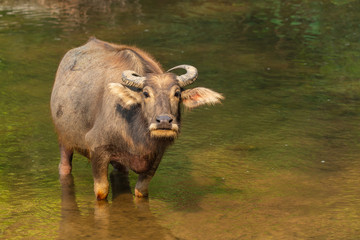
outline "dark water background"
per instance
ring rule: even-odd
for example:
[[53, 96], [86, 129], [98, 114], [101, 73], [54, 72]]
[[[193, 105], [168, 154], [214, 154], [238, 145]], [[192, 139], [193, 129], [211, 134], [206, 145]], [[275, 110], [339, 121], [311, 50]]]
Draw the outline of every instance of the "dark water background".
[[[360, 233], [360, 39], [360, 2], [351, 0], [313, 1], [302, 0], [216, 1], [140, 0], [136, 1], [118, 0], [99, 1], [91, 0], [59, 1], [51, 0], [10, 1], [0, 0], [0, 239], [218, 239], [359, 239]], [[136, 201], [130, 192], [134, 187], [137, 175], [132, 173], [129, 178], [130, 187], [122, 176], [112, 175], [112, 190], [108, 203], [95, 201], [90, 163], [78, 154], [74, 158], [73, 176], [59, 181], [57, 167], [59, 159], [58, 147], [49, 112], [49, 98], [57, 66], [66, 51], [85, 43], [90, 36], [111, 42], [136, 45], [152, 54], [166, 69], [184, 63], [196, 66], [199, 71], [199, 77], [194, 86], [204, 86], [223, 93], [227, 98], [222, 105], [201, 108], [183, 113], [183, 131], [176, 144], [168, 150], [150, 186], [149, 201]]]

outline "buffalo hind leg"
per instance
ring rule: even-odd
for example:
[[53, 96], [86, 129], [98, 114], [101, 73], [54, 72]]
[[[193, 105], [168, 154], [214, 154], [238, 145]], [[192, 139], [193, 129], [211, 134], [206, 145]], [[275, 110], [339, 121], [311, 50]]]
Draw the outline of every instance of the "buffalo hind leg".
[[66, 148], [64, 145], [60, 144], [60, 151], [61, 157], [59, 165], [59, 174], [62, 175], [67, 175], [71, 173], [72, 167], [73, 149], [71, 148]]
[[136, 182], [135, 191], [135, 196], [140, 198], [147, 197], [148, 195], [148, 188], [149, 184], [155, 173], [160, 163], [162, 156], [162, 154], [161, 154], [157, 156], [151, 168], [148, 172], [141, 174], [139, 174], [137, 184]]
[[125, 175], [129, 173], [129, 169], [127, 167], [120, 163], [116, 161], [112, 161], [110, 162], [114, 169], [115, 169], [119, 172]]
[[108, 167], [109, 163], [108, 158], [97, 154], [94, 154], [91, 158], [92, 169], [94, 182], [94, 190], [97, 200], [103, 200], [107, 198], [108, 193], [109, 189], [108, 172]]

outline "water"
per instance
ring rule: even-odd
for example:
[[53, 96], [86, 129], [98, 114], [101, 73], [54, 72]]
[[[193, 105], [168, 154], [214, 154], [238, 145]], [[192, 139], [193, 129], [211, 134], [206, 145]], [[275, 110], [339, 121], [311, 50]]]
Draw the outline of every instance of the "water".
[[[78, 238], [137, 239], [357, 239], [360, 234], [360, 128], [360, 83], [359, 2], [350, 0], [316, 1], [163, 1], [94, 1], [90, 0], [66, 1], [0, 1], [0, 239], [74, 239]], [[75, 155], [73, 177], [59, 180], [57, 170], [59, 152], [49, 112], [49, 99], [57, 65], [67, 50], [85, 43], [90, 36], [111, 42], [137, 45], [152, 54], [166, 69], [184, 63], [196, 66], [199, 71], [199, 78], [194, 85], [207, 87], [223, 93], [226, 99], [222, 105], [184, 111], [182, 135], [167, 152], [150, 186], [149, 201], [138, 201], [131, 195], [138, 175], [131, 173], [127, 180], [113, 172], [111, 193], [107, 202], [96, 202], [92, 188], [91, 166], [85, 158]]]

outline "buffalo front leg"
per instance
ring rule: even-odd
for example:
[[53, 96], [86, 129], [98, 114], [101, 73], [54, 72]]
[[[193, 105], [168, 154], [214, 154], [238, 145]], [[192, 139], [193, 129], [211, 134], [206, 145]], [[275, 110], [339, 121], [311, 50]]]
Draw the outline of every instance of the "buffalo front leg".
[[59, 165], [59, 174], [62, 175], [67, 175], [71, 173], [72, 167], [72, 163], [73, 151], [75, 151], [71, 148], [68, 148], [61, 144], [60, 145], [60, 151], [61, 157]]
[[92, 169], [94, 182], [94, 190], [97, 200], [101, 200], [106, 199], [109, 190], [108, 173], [108, 169], [109, 161], [107, 157], [96, 154], [94, 154], [91, 158]]
[[136, 182], [135, 191], [135, 196], [140, 198], [149, 196], [148, 195], [148, 188], [149, 184], [155, 173], [159, 165], [163, 154], [161, 154], [157, 156], [151, 168], [148, 172], [140, 174], [139, 173], [137, 184]]

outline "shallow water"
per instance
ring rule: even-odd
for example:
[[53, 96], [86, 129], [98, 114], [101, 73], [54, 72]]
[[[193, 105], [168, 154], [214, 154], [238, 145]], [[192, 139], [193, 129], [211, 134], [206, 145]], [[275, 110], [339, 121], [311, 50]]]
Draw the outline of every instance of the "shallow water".
[[[78, 239], [82, 238], [127, 239], [357, 239], [360, 234], [360, 96], [360, 28], [360, 2], [348, 0], [318, 1], [293, 0], [289, 1], [142, 1], [110, 0], [101, 2], [92, 0], [62, 1], [0, 1], [0, 239]], [[150, 186], [149, 201], [138, 201], [131, 195], [138, 175], [131, 173], [128, 179], [115, 173], [111, 174], [112, 190], [107, 202], [97, 202], [93, 193], [91, 167], [87, 160], [79, 155], [75, 156], [72, 177], [59, 180], [57, 170], [59, 152], [49, 112], [49, 99], [57, 65], [67, 50], [85, 43], [90, 36], [112, 42], [136, 45], [151, 53], [166, 69], [184, 63], [196, 66], [199, 71], [199, 78], [193, 86], [205, 86], [223, 93], [226, 98], [223, 104], [184, 112], [182, 134], [175, 144], [168, 150]]]

